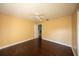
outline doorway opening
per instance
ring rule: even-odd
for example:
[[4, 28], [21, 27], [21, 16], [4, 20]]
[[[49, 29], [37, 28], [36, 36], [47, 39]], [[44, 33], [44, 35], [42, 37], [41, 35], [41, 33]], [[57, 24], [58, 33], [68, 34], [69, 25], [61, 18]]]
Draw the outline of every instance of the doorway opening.
[[35, 39], [36, 45], [37, 47], [41, 47], [42, 37], [42, 24], [36, 24], [35, 27], [35, 35], [36, 41]]

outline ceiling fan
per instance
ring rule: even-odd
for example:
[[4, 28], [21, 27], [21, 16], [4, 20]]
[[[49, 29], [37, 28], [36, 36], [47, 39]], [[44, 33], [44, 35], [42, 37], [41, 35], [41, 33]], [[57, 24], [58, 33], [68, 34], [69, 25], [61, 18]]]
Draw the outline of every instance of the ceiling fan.
[[39, 21], [43, 21], [44, 20], [48, 21], [48, 18], [45, 16], [41, 14], [37, 13], [33, 16], [33, 17]]

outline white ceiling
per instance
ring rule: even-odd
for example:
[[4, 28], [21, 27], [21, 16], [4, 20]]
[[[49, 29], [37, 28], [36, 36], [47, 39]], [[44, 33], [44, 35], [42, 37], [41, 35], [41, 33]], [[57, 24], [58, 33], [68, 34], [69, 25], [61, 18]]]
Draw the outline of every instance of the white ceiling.
[[28, 19], [36, 19], [33, 17], [31, 17], [38, 14], [43, 15], [49, 19], [52, 19], [58, 17], [70, 15], [74, 12], [75, 9], [77, 4], [69, 3], [64, 3], [66, 4], [62, 3], [64, 4], [60, 3], [43, 3], [45, 4], [37, 3], [38, 4], [30, 3], [31, 4], [25, 3], [27, 4], [23, 3], [24, 4], [20, 3], [15, 3], [14, 4], [12, 3], [7, 4], [9, 3], [3, 3], [5, 4], [1, 3], [0, 6], [0, 12], [6, 14], [14, 15], [14, 16], [23, 18]]

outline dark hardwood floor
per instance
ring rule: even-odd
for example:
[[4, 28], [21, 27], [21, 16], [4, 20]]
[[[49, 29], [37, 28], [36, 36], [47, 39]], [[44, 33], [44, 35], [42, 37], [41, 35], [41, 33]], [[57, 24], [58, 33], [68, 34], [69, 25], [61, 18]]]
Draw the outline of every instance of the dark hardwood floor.
[[20, 44], [18, 44], [14, 46], [13, 46], [0, 50], [0, 56], [73, 56], [73, 53], [70, 47], [69, 47], [62, 45], [52, 42], [46, 41], [47, 40], [42, 40], [41, 45], [36, 42], [38, 42], [37, 39], [34, 39]]

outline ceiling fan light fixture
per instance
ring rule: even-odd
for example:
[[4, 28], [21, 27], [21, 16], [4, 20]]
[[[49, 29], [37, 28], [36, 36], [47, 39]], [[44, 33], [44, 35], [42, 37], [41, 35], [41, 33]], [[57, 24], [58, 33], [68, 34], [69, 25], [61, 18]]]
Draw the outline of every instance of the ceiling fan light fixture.
[[36, 19], [40, 19], [40, 18], [37, 14], [35, 17]]

